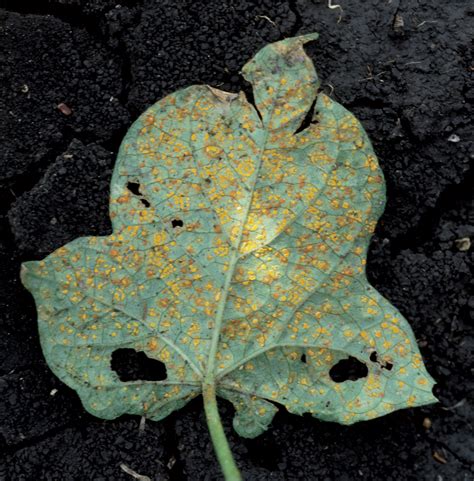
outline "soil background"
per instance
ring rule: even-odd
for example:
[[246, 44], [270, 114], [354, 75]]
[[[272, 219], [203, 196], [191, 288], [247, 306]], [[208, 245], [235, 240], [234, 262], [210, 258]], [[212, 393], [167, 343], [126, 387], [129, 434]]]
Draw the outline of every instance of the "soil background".
[[346, 427], [279, 412], [268, 432], [253, 441], [237, 437], [230, 427], [232, 408], [225, 401], [220, 404], [232, 448], [246, 480], [391, 481], [465, 481], [474, 479], [473, 418], [473, 247], [467, 247], [474, 234], [472, 143], [473, 60], [470, 56], [474, 11], [470, 0], [339, 0], [341, 8], [329, 8], [327, 0], [221, 0], [101, 1], [75, 0], [25, 2], [13, 0], [0, 3], [0, 150], [0, 480], [90, 480], [101, 481], [134, 479], [119, 468], [121, 462], [152, 480], [219, 480], [220, 476], [209, 439], [199, 398], [161, 422], [147, 422], [144, 433], [139, 433], [139, 418], [126, 416], [106, 423], [85, 413], [75, 393], [55, 378], [46, 365], [39, 345], [33, 299], [19, 281], [19, 265], [24, 260], [39, 259], [78, 236], [109, 234], [108, 186], [118, 147], [131, 122], [149, 105], [181, 87], [203, 82], [225, 90], [237, 91], [244, 85], [238, 69], [266, 43], [317, 30], [321, 38], [307, 47], [322, 81], [322, 89], [350, 110], [363, 122], [379, 157], [388, 184], [388, 204], [372, 242], [368, 266], [369, 281], [406, 315], [417, 337], [427, 368], [436, 380], [439, 405], [400, 411], [376, 420]]

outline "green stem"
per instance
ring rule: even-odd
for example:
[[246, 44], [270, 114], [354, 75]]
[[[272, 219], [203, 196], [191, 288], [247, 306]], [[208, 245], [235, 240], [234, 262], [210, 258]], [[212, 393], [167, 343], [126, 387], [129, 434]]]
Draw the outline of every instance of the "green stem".
[[203, 393], [204, 407], [209, 431], [216, 455], [219, 462], [226, 481], [241, 481], [242, 479], [238, 468], [235, 462], [226, 437], [218, 410], [216, 396], [215, 385], [212, 383], [203, 383]]

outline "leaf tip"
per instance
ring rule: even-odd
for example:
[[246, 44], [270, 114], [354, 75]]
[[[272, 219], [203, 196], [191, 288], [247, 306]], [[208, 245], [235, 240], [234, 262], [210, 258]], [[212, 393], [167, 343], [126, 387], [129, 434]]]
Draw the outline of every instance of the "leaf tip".
[[309, 42], [317, 40], [319, 37], [319, 33], [315, 32], [313, 32], [311, 33], [306, 34], [296, 37], [293, 38], [298, 41], [299, 41], [301, 45], [303, 45]]

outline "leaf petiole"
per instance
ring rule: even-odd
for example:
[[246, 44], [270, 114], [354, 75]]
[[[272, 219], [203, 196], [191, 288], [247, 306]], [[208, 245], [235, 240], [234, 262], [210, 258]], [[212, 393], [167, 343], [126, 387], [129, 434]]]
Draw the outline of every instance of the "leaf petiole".
[[208, 427], [215, 452], [217, 457], [226, 481], [241, 481], [242, 479], [238, 468], [235, 462], [226, 437], [218, 410], [216, 398], [215, 383], [205, 383], [203, 386], [203, 398], [204, 406]]

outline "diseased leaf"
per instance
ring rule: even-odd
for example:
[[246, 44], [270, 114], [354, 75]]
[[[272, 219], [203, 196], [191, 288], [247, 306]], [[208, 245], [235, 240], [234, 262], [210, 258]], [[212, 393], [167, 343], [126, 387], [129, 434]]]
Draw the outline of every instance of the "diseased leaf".
[[[275, 401], [296, 414], [310, 413], [317, 418], [347, 424], [380, 416], [396, 409], [435, 402], [432, 392], [433, 381], [424, 368], [411, 328], [401, 314], [366, 281], [365, 266], [368, 243], [385, 203], [383, 176], [367, 136], [354, 116], [331, 98], [318, 92], [318, 77], [302, 46], [317, 34], [279, 41], [264, 48], [243, 67], [243, 74], [253, 87], [254, 106], [243, 93], [233, 94], [205, 86], [192, 86], [170, 95], [153, 105], [133, 124], [122, 143], [112, 179], [110, 205], [113, 235], [77, 239], [38, 262], [25, 262], [22, 280], [35, 297], [42, 345], [47, 361], [56, 375], [77, 391], [87, 411], [107, 420], [128, 412], [160, 420], [211, 386], [218, 395], [231, 401], [236, 409], [234, 428], [243, 436], [253, 437], [266, 430], [276, 410]], [[113, 351], [128, 347], [160, 361], [166, 366], [166, 380], [122, 382], [110, 366]], [[367, 367], [367, 375], [340, 383], [331, 378], [331, 368], [351, 356]]]

